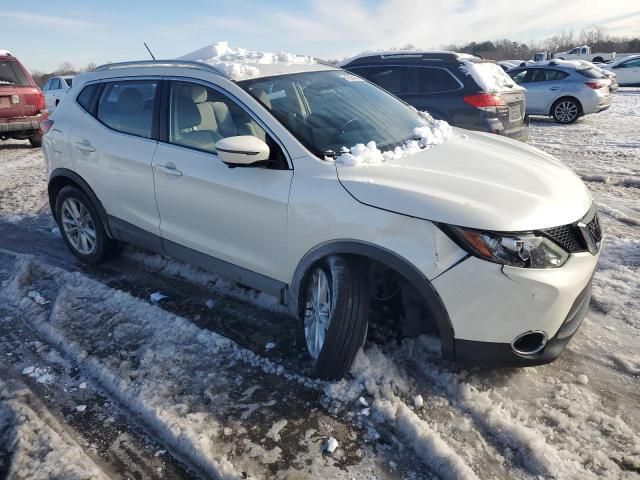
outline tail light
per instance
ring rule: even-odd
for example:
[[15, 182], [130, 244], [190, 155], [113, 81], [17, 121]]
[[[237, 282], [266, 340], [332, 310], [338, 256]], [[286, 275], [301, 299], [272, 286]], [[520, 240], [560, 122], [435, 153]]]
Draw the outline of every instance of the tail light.
[[48, 133], [51, 128], [53, 127], [54, 121], [48, 118], [47, 119], [40, 121], [40, 127], [42, 134], [44, 134]]
[[605, 87], [605, 84], [597, 82], [586, 82], [585, 85], [588, 86], [588, 87], [596, 90], [601, 88]]
[[43, 93], [39, 91], [36, 95], [36, 106], [38, 109], [38, 111], [42, 111], [45, 110], [45, 101]]
[[480, 93], [476, 94], [463, 97], [464, 102], [474, 107], [479, 108], [485, 109], [493, 107], [505, 106], [506, 104], [503, 99], [499, 96], [494, 94], [486, 93]]

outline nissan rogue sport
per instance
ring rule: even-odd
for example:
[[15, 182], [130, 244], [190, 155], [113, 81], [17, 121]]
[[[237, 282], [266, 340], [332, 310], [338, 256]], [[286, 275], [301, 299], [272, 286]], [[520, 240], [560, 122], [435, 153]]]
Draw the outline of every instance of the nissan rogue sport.
[[457, 129], [412, 108], [384, 90], [348, 72], [317, 62], [214, 64], [173, 60], [110, 64], [75, 78], [69, 96], [43, 125], [50, 205], [69, 250], [84, 262], [99, 263], [114, 254], [118, 244], [130, 243], [212, 270], [239, 283], [275, 295], [296, 315], [302, 344], [308, 354], [313, 376], [340, 379], [349, 369], [366, 336], [369, 323], [389, 322], [399, 334], [437, 334], [444, 359], [496, 366], [526, 366], [550, 362], [560, 354], [580, 324], [587, 309], [602, 236], [592, 197], [581, 180], [558, 160], [534, 148], [508, 138]]

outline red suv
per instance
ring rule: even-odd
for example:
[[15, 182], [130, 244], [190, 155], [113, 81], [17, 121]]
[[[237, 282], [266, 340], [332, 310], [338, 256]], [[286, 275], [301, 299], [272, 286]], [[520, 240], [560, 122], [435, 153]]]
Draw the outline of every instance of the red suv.
[[28, 139], [33, 147], [41, 146], [42, 133], [40, 129], [40, 122], [48, 117], [43, 95], [29, 73], [19, 61], [7, 51], [0, 50], [0, 140], [6, 140], [10, 138], [23, 140]]

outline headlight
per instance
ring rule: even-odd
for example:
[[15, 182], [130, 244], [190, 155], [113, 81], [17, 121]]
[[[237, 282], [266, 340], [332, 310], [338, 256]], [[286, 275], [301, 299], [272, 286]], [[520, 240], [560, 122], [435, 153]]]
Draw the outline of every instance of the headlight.
[[556, 268], [562, 266], [569, 257], [569, 253], [548, 238], [534, 233], [501, 233], [471, 229], [446, 225], [441, 225], [442, 229], [459, 245], [474, 256], [496, 263], [525, 268]]

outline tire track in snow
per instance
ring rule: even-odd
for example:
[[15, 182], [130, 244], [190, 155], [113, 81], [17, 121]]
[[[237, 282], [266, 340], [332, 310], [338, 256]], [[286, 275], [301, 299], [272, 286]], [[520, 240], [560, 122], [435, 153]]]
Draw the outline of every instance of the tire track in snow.
[[[200, 329], [188, 321], [134, 298], [123, 292], [113, 290], [78, 273], [70, 273], [41, 264], [28, 257], [18, 256], [16, 262], [19, 268], [0, 296], [30, 320], [37, 331], [79, 364], [86, 375], [96, 379], [118, 402], [141, 418], [145, 425], [171, 447], [172, 451], [207, 477], [238, 478], [245, 472], [263, 478], [278, 476], [281, 457], [293, 456], [292, 468], [316, 469], [333, 478], [368, 478], [372, 474], [380, 475], [379, 468], [366, 455], [355, 462], [348, 460], [349, 434], [340, 441], [347, 462], [337, 463], [320, 455], [320, 440], [302, 445], [298, 437], [288, 444], [258, 444], [247, 425], [272, 425], [262, 417], [279, 404], [283, 410], [296, 410], [311, 391], [315, 396], [322, 383], [288, 372], [280, 365], [239, 347], [233, 342], [215, 333]], [[273, 390], [262, 400], [251, 392], [246, 400], [241, 393], [247, 390], [247, 381], [256, 382], [264, 389], [270, 379], [276, 379]], [[26, 297], [26, 292], [36, 288], [53, 303], [44, 309]], [[284, 440], [289, 425], [296, 422], [308, 429], [314, 418], [305, 407], [300, 412], [300, 423], [295, 417], [280, 434]], [[316, 445], [316, 453], [304, 450]]]

